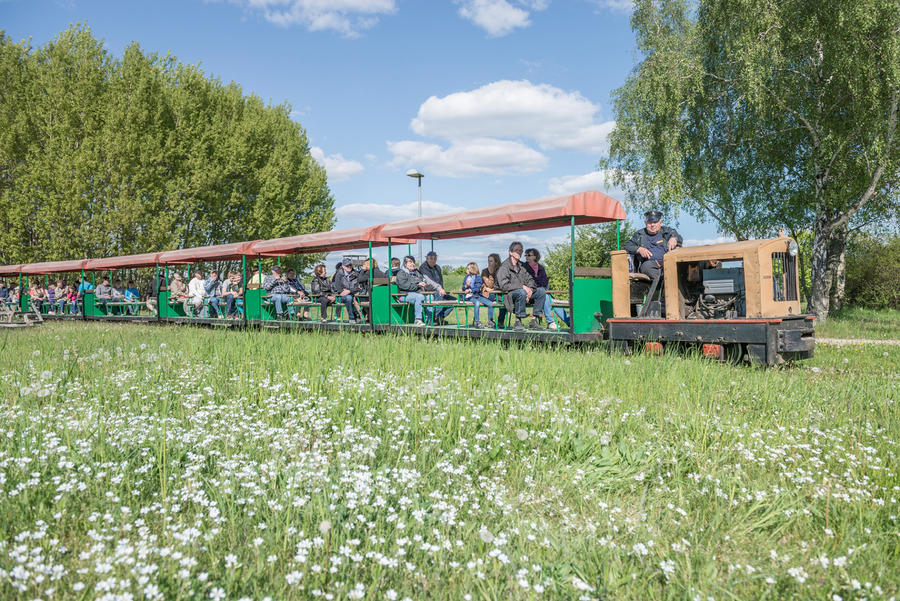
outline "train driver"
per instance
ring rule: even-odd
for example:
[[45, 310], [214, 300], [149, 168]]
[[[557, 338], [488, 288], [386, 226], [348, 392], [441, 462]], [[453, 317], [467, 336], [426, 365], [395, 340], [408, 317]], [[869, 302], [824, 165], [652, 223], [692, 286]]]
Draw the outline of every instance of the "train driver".
[[648, 275], [653, 280], [659, 278], [663, 271], [663, 258], [665, 253], [683, 245], [682, 238], [675, 229], [661, 225], [662, 213], [656, 210], [652, 210], [645, 213], [645, 228], [637, 230], [629, 241], [625, 243], [624, 249], [634, 256], [634, 271]]

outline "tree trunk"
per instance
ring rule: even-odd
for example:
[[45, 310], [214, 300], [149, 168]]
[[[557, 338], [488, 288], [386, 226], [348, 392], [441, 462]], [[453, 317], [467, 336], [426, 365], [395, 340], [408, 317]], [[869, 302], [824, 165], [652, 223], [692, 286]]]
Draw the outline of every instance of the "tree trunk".
[[814, 314], [820, 322], [825, 322], [828, 318], [830, 295], [833, 282], [833, 272], [829, 269], [828, 252], [831, 232], [830, 221], [825, 215], [818, 215], [814, 225], [814, 233], [812, 245], [811, 274], [811, 280], [812, 288], [807, 312]]
[[843, 306], [845, 291], [845, 269], [846, 265], [847, 229], [846, 223], [843, 227], [839, 228], [832, 240], [831, 246], [829, 250], [829, 261], [833, 275], [833, 282], [829, 304], [829, 312], [833, 314], [841, 310]]

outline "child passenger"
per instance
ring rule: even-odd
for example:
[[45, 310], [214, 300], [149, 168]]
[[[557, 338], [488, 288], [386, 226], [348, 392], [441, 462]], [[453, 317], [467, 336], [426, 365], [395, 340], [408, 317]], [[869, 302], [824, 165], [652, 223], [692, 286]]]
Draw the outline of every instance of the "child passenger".
[[490, 329], [495, 327], [494, 318], [493, 302], [482, 294], [484, 283], [482, 276], [480, 276], [477, 264], [471, 261], [467, 266], [466, 273], [462, 287], [466, 301], [474, 303], [474, 318], [473, 327], [478, 328], [484, 327], [480, 320], [480, 305], [486, 305], [488, 309], [488, 321], [487, 325]]

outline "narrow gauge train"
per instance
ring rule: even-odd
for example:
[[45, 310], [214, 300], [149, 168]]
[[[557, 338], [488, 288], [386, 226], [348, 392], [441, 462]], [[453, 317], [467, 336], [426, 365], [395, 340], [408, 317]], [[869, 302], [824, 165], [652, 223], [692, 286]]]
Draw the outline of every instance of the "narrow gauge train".
[[[311, 319], [278, 319], [264, 290], [247, 286], [249, 269], [262, 267], [262, 260], [290, 255], [368, 249], [370, 259], [373, 247], [387, 247], [389, 261], [395, 249], [422, 240], [437, 240], [496, 235], [565, 226], [570, 228], [572, 242], [576, 225], [621, 221], [627, 215], [619, 202], [596, 190], [367, 227], [280, 238], [97, 259], [0, 266], [0, 277], [17, 277], [27, 285], [29, 278], [66, 273], [94, 274], [124, 269], [153, 269], [153, 281], [169, 280], [170, 273], [205, 262], [239, 261], [245, 290], [240, 320], [206, 318], [190, 314], [163, 289], [156, 291], [158, 315], [129, 315], [112, 303], [98, 303], [92, 291], [83, 294], [79, 316], [59, 315], [52, 317], [67, 319], [205, 324], [226, 327], [242, 326], [365, 331], [405, 331], [427, 336], [527, 340], [560, 343], [592, 342], [608, 338], [613, 351], [631, 352], [639, 347], [657, 353], [666, 345], [694, 345], [713, 358], [767, 365], [813, 356], [814, 339], [811, 316], [800, 314], [795, 241], [785, 238], [683, 248], [665, 254], [664, 277], [657, 283], [630, 271], [626, 251], [613, 251], [610, 267], [576, 266], [573, 246], [567, 289], [552, 291], [554, 306], [566, 311], [570, 323], [556, 331], [517, 331], [502, 327], [483, 329], [469, 327], [471, 304], [463, 300], [437, 301], [432, 305], [452, 308], [454, 316], [446, 324], [412, 328], [413, 312], [394, 283], [369, 271], [370, 293], [357, 299], [366, 316], [362, 324], [337, 320], [322, 323], [315, 302], [297, 308], [296, 315], [311, 312]], [[22, 313], [31, 308], [27, 293], [20, 300]]]

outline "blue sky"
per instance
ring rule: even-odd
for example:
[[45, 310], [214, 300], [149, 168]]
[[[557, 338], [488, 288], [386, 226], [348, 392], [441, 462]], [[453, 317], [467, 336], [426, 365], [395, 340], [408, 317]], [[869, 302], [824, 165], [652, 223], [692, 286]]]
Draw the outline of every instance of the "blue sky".
[[[609, 97], [624, 81], [637, 59], [629, 23], [629, 0], [377, 0], [69, 1], [0, 0], [0, 27], [15, 40], [31, 38], [34, 45], [41, 45], [74, 22], [85, 22], [117, 57], [134, 40], [147, 52], [171, 53], [184, 63], [199, 63], [207, 74], [232, 82], [272, 103], [290, 103], [293, 117], [306, 129], [315, 158], [325, 164], [336, 203], [339, 229], [416, 216], [416, 181], [404, 175], [410, 167], [423, 171], [423, 202], [425, 215], [598, 188], [621, 200], [621, 192], [607, 189], [595, 166], [605, 151], [606, 134], [614, 127]], [[510, 238], [506, 237], [434, 243], [443, 263], [484, 262], [487, 252], [504, 250]], [[715, 228], [683, 216], [677, 222], [683, 237], [695, 243], [718, 238]], [[541, 249], [565, 238], [566, 231], [542, 230], [517, 237]], [[638, 210], [628, 211], [635, 224], [641, 220]]]

